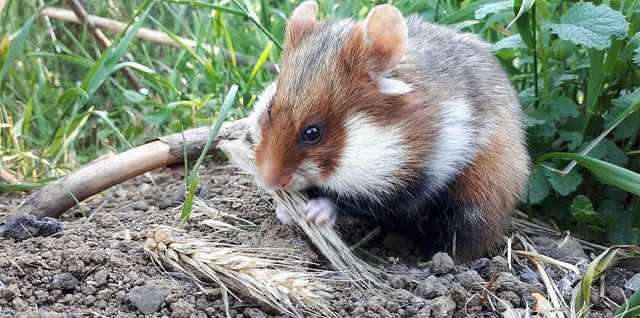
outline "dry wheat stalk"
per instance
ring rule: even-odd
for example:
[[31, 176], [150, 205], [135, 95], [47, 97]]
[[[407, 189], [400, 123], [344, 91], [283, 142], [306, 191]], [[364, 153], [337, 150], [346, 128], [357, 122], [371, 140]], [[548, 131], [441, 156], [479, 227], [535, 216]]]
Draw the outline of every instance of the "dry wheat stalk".
[[322, 282], [322, 277], [327, 272], [313, 271], [300, 272], [299, 268], [307, 263], [281, 252], [274, 258], [265, 257], [265, 250], [232, 245], [209, 240], [203, 240], [191, 238], [174, 238], [172, 231], [167, 228], [158, 228], [148, 232], [144, 247], [157, 263], [168, 265], [199, 281], [195, 274], [199, 274], [211, 280], [220, 286], [223, 300], [229, 318], [229, 305], [228, 298], [229, 294], [237, 298], [230, 289], [242, 292], [287, 314], [300, 317], [305, 313], [313, 314], [325, 317], [336, 317], [324, 300], [331, 297], [330, 288]]
[[[369, 265], [353, 254], [349, 248], [335, 231], [333, 227], [327, 224], [317, 225], [306, 220], [303, 208], [308, 199], [305, 195], [299, 192], [278, 191], [272, 194], [276, 202], [286, 207], [293, 219], [294, 223], [300, 227], [315, 245], [340, 273], [344, 273], [354, 285], [364, 292], [380, 295], [384, 295], [383, 291], [387, 291], [391, 288], [378, 278], [382, 271]], [[250, 144], [243, 137], [232, 141], [222, 140], [218, 146], [227, 156], [232, 163], [246, 172], [255, 176], [257, 172], [254, 158], [254, 152]]]

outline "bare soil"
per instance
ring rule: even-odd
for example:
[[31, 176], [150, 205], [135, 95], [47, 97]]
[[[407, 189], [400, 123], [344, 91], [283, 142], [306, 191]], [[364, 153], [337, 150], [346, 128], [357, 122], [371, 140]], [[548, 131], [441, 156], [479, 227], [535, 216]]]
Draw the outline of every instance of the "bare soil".
[[[180, 205], [184, 199], [184, 181], [166, 169], [151, 173], [158, 189], [143, 175], [94, 197], [81, 205], [87, 218], [77, 206], [61, 217], [62, 232], [46, 237], [34, 233], [22, 240], [0, 236], [0, 317], [226, 317], [219, 291], [214, 284], [201, 286], [178, 272], [162, 272], [143, 249], [146, 232], [158, 225], [176, 226], [179, 222]], [[335, 283], [331, 306], [338, 317], [502, 317], [507, 307], [522, 315], [537, 302], [531, 293], [546, 295], [547, 290], [535, 267], [527, 261], [516, 262], [510, 270], [504, 253], [499, 252], [469, 263], [455, 264], [447, 254], [439, 254], [428, 263], [416, 256], [410, 243], [397, 234], [386, 234], [373, 238], [362, 247], [390, 263], [386, 266], [368, 258], [370, 263], [389, 272], [384, 278], [395, 290], [389, 299], [368, 296], [344, 283]], [[330, 265], [299, 229], [278, 223], [271, 202], [258, 192], [252, 180], [229, 167], [222, 167], [209, 163], [210, 169], [203, 169], [197, 195], [213, 208], [236, 214], [259, 225], [241, 233], [223, 234], [228, 242], [259, 247], [273, 247], [299, 255], [322, 269], [331, 269]], [[602, 281], [594, 284], [591, 317], [609, 317], [636, 290], [634, 273], [626, 270], [610, 270]], [[539, 252], [585, 268], [594, 252], [573, 239], [561, 246], [555, 239], [533, 237]], [[231, 317], [289, 317], [246, 296], [241, 296], [241, 300], [231, 299]], [[549, 271], [566, 303], [570, 303], [572, 289], [581, 278], [549, 265]], [[0, 194], [0, 225], [5, 225], [12, 211], [28, 194]], [[201, 223], [209, 216], [195, 213], [185, 226], [186, 236], [203, 237], [214, 231]], [[337, 225], [347, 243], [354, 243], [368, 233], [356, 223], [346, 220]]]

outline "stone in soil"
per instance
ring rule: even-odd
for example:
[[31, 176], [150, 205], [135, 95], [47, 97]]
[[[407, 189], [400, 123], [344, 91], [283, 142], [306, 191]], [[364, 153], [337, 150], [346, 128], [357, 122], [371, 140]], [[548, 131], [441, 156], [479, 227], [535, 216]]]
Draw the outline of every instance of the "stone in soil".
[[44, 237], [53, 235], [62, 231], [62, 227], [60, 221], [49, 217], [46, 217], [41, 220], [37, 220], [34, 216], [22, 213], [7, 221], [5, 225], [0, 228], [0, 234], [6, 238], [12, 238], [18, 240], [22, 240], [34, 237], [44, 236]]

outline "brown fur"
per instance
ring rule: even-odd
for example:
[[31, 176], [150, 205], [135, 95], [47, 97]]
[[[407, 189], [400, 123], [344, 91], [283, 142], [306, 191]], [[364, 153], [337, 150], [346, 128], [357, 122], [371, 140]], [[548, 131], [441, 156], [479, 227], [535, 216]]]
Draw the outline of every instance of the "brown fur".
[[[470, 150], [462, 149], [460, 154], [448, 153], [443, 158], [473, 156], [472, 161], [459, 167], [456, 177], [431, 195], [446, 199], [462, 209], [462, 219], [435, 211], [423, 211], [412, 205], [407, 212], [380, 205], [380, 211], [369, 211], [377, 222], [398, 222], [416, 227], [416, 231], [441, 232], [442, 239], [438, 238], [434, 250], [453, 251], [453, 240], [456, 240], [456, 252], [466, 258], [477, 256], [498, 242], [521, 195], [528, 177], [529, 160], [525, 145], [522, 113], [513, 88], [492, 56], [488, 45], [474, 35], [463, 34], [410, 17], [403, 20], [398, 11], [390, 6], [380, 6], [373, 9], [366, 20], [357, 22], [316, 23], [317, 6], [305, 2], [294, 12], [287, 28], [282, 68], [275, 93], [269, 103], [271, 114], [264, 110], [260, 115], [261, 140], [255, 149], [259, 177], [273, 188], [288, 188], [294, 175], [312, 173], [299, 168], [305, 163], [313, 163], [320, 171], [320, 175], [311, 177], [309, 186], [322, 187], [324, 181], [339, 171], [347, 141], [345, 119], [354, 114], [360, 114], [380, 127], [398, 128], [409, 151], [402, 156], [402, 168], [394, 172], [397, 189], [380, 189], [382, 193], [401, 196], [402, 186], [424, 177], [431, 167], [439, 167], [441, 140], [438, 134], [447, 128], [448, 116], [458, 114], [442, 108], [445, 102], [469, 103], [472, 118], [461, 129], [473, 139], [468, 142]], [[386, 76], [411, 86], [411, 91], [404, 94], [380, 93], [382, 79]], [[313, 124], [324, 132], [321, 142], [312, 146], [301, 143], [302, 131]], [[371, 147], [376, 147], [376, 136], [371, 136]], [[432, 199], [424, 197], [424, 203]]]

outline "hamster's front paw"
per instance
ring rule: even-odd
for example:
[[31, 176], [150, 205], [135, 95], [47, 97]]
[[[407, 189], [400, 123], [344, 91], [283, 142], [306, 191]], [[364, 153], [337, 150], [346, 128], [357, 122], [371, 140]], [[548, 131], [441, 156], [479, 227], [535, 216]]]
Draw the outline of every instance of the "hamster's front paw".
[[310, 199], [306, 204], [304, 209], [306, 216], [307, 221], [312, 222], [316, 224], [327, 223], [331, 225], [334, 225], [337, 219], [337, 210], [331, 202], [324, 198], [318, 198]]
[[291, 215], [287, 209], [281, 204], [278, 204], [276, 210], [276, 214], [277, 218], [282, 222], [280, 223], [287, 225], [292, 224], [293, 219]]

